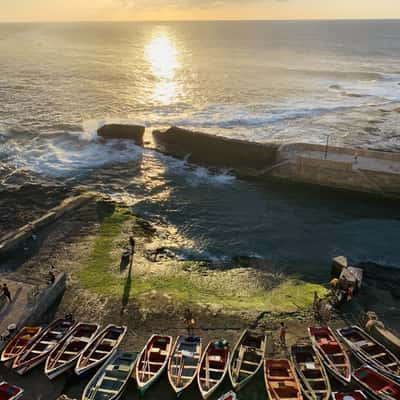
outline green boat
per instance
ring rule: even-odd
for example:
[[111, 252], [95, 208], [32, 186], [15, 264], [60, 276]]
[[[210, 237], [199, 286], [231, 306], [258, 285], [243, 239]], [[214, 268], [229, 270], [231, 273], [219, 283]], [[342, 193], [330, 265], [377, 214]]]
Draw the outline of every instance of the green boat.
[[82, 400], [116, 400], [120, 399], [124, 391], [133, 372], [137, 358], [137, 352], [116, 352], [96, 374], [87, 385], [82, 396]]

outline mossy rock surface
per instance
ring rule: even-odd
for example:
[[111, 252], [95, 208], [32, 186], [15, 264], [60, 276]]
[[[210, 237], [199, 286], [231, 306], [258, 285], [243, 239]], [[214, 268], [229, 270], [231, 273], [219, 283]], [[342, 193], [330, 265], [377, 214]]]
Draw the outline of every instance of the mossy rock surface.
[[315, 291], [322, 297], [327, 293], [323, 286], [305, 281], [273, 271], [269, 272], [246, 266], [247, 263], [233, 263], [232, 268], [221, 267], [205, 262], [198, 262], [169, 260], [155, 265], [141, 256], [139, 251], [135, 256], [132, 270], [121, 272], [119, 268], [120, 259], [126, 240], [127, 233], [133, 232], [137, 235], [142, 235], [143, 239], [148, 241], [149, 229], [143, 230], [143, 220], [135, 216], [128, 208], [116, 207], [113, 212], [102, 219], [92, 250], [88, 258], [84, 260], [78, 273], [79, 283], [83, 288], [100, 295], [113, 296], [127, 300], [133, 298], [146, 302], [150, 295], [155, 293], [174, 298], [177, 302], [211, 305], [217, 304], [229, 310], [250, 310], [292, 311], [311, 307]]

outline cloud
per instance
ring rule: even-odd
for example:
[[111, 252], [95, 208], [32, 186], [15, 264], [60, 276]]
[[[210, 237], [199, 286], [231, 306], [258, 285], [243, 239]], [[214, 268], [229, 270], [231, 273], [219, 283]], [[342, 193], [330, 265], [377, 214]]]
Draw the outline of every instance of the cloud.
[[165, 8], [182, 9], [195, 8], [199, 9], [210, 8], [217, 8], [238, 5], [243, 5], [245, 1], [246, 6], [257, 5], [261, 5], [273, 2], [286, 2], [290, 0], [218, 0], [113, 0], [117, 3], [125, 8], [134, 9], [132, 8], [150, 9]]

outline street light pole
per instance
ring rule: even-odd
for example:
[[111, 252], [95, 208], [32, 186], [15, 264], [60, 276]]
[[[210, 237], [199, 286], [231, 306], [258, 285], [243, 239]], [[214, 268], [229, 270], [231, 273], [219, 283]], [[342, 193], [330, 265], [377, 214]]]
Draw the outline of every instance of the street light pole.
[[327, 159], [328, 155], [328, 149], [330, 137], [330, 135], [327, 135], [326, 140], [325, 155], [325, 160]]

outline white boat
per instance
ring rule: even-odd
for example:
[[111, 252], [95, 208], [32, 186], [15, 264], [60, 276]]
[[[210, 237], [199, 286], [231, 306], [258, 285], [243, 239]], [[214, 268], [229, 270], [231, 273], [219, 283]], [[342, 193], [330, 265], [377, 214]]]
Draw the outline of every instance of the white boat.
[[73, 367], [82, 352], [84, 352], [99, 330], [99, 324], [82, 323], [78, 323], [68, 336], [54, 348], [47, 358], [45, 368], [45, 373], [49, 379], [53, 379], [64, 372]]
[[358, 326], [352, 326], [346, 328], [338, 329], [337, 331], [339, 335], [348, 346], [356, 358], [362, 363], [370, 365], [391, 379], [398, 381], [400, 380], [400, 360], [382, 344], [368, 334]]
[[247, 384], [258, 372], [262, 368], [266, 352], [266, 336], [257, 334], [246, 329], [241, 336], [234, 348], [231, 357], [229, 365], [229, 373], [233, 388], [237, 391]]
[[143, 349], [136, 364], [135, 373], [137, 383], [139, 391], [143, 395], [148, 388], [159, 379], [166, 367], [172, 350], [172, 336], [152, 335]]
[[90, 381], [83, 392], [82, 400], [119, 400], [123, 394], [128, 384], [129, 379], [133, 373], [137, 358], [137, 353], [133, 352], [116, 352], [111, 356]]
[[200, 367], [197, 377], [199, 389], [203, 399], [208, 399], [217, 389], [221, 384], [227, 374], [230, 356], [230, 351], [229, 346], [224, 344], [221, 342], [209, 342], [202, 356]]
[[200, 363], [200, 361], [202, 350], [202, 339], [198, 337], [193, 337], [179, 336], [176, 341], [170, 358], [168, 364], [168, 378], [171, 385], [178, 396], [187, 388], [189, 387], [196, 377]]
[[92, 369], [97, 367], [107, 360], [117, 349], [127, 332], [127, 327], [110, 324], [95, 337], [85, 351], [81, 353], [75, 368], [75, 372], [79, 377]]
[[40, 335], [36, 340], [30, 343], [22, 354], [15, 359], [11, 368], [21, 375], [24, 374], [44, 361], [48, 355], [60, 341], [61, 341], [69, 334], [76, 324], [72, 320], [66, 319], [58, 319], [49, 325]]

